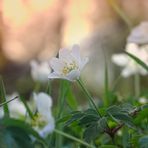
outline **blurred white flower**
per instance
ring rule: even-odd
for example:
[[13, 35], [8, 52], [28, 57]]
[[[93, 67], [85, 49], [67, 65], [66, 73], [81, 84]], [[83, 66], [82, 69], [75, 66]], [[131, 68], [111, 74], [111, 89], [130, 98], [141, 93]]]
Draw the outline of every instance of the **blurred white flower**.
[[129, 43], [144, 44], [148, 44], [148, 22], [141, 22], [140, 25], [139, 25], [132, 29], [132, 30], [127, 40]]
[[139, 103], [144, 104], [148, 103], [148, 99], [144, 97], [140, 97], [142, 98], [139, 98]]
[[43, 83], [48, 81], [48, 76], [51, 71], [51, 70], [47, 61], [42, 62], [38, 63], [40, 62], [33, 60], [30, 62], [31, 70], [31, 75], [33, 79], [33, 80], [43, 82]]
[[[10, 117], [20, 119], [22, 118], [23, 120], [25, 116], [27, 111], [26, 110], [25, 106], [24, 105], [19, 99], [19, 98], [16, 99], [8, 103], [8, 107], [10, 112]], [[19, 95], [17, 94], [19, 93], [13, 93], [13, 94], [8, 96], [7, 94], [6, 99], [9, 100], [14, 98]], [[1, 107], [0, 110], [0, 118], [2, 118], [4, 116], [3, 107]]]
[[88, 58], [81, 58], [80, 53], [80, 47], [77, 45], [73, 45], [71, 50], [65, 49], [60, 49], [59, 52], [59, 58], [55, 58], [55, 57], [51, 59], [50, 64], [50, 65], [53, 70], [53, 72], [49, 74], [48, 78], [53, 79], [57, 78], [66, 79], [70, 81], [74, 81], [80, 77], [80, 73], [81, 71], [88, 61]]
[[52, 102], [52, 98], [48, 95], [45, 93], [42, 92], [37, 94], [35, 92], [33, 96], [34, 99], [37, 111], [37, 113], [33, 121], [32, 120], [32, 124], [34, 128], [40, 135], [40, 136], [45, 137], [54, 130], [55, 125], [54, 120], [54, 119], [51, 112]]
[[[135, 61], [127, 55], [123, 53], [124, 54], [116, 54], [112, 55], [112, 59], [113, 63], [114, 63], [119, 66], [123, 67], [122, 73], [121, 73], [123, 77], [127, 77], [132, 75], [138, 73], [142, 75], [147, 75], [147, 71], [140, 65]], [[126, 51], [132, 54], [137, 57], [144, 62], [144, 63], [148, 65], [148, 45], [140, 46], [139, 46], [136, 44], [132, 43], [128, 43], [126, 47]]]

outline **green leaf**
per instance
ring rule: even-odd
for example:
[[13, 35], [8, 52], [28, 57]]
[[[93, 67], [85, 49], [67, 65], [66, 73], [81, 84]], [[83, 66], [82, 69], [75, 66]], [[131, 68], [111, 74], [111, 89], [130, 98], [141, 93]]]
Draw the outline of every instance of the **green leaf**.
[[141, 107], [142, 110], [147, 108], [148, 110], [148, 104], [146, 104], [142, 106]]
[[85, 114], [94, 115], [98, 116], [98, 114], [96, 110], [92, 109], [86, 109], [88, 110], [84, 111]]
[[104, 145], [100, 146], [100, 148], [119, 148], [117, 146], [113, 145]]
[[130, 53], [126, 52], [125, 53], [138, 63], [140, 65], [147, 71], [148, 71], [148, 65], [146, 64], [141, 60], [137, 57]]
[[80, 121], [78, 120], [83, 117], [84, 114], [82, 112], [78, 111], [74, 112], [76, 113], [72, 113], [72, 117], [66, 122], [64, 126], [68, 126], [72, 123], [76, 121]]
[[42, 143], [46, 143], [43, 141], [45, 140], [41, 138], [37, 132], [33, 129], [32, 128], [29, 124], [23, 122], [23, 121], [11, 118], [4, 118], [0, 120], [0, 126], [3, 126], [7, 128], [11, 127], [16, 128], [16, 127], [22, 129], [23, 130], [28, 134], [33, 136]]
[[85, 141], [90, 142], [92, 140], [94, 140], [98, 135], [99, 137], [100, 130], [99, 132], [98, 124], [96, 123], [91, 124], [88, 128], [86, 128], [84, 132], [83, 137]]
[[68, 105], [69, 105], [72, 110], [76, 110], [78, 106], [77, 100], [76, 99], [72, 92], [71, 88], [70, 86], [67, 94], [67, 96], [66, 101]]
[[121, 110], [121, 107], [114, 105], [112, 106], [111, 106], [107, 109], [107, 113], [111, 115], [117, 114], [117, 113], [121, 112], [122, 108]]
[[123, 109], [121, 106], [117, 106], [115, 105], [110, 107], [107, 109], [107, 112], [112, 119], [117, 122], [121, 121], [127, 125], [128, 126], [133, 127], [134, 126], [132, 117], [130, 115], [129, 117], [127, 106], [128, 108], [130, 107], [125, 105]]
[[[6, 102], [7, 101], [6, 98], [6, 93], [4, 83], [1, 76], [0, 77], [0, 98], [2, 102]], [[8, 103], [4, 104], [3, 108], [4, 112], [5, 117], [6, 116], [9, 116], [9, 109], [7, 104]]]
[[108, 66], [107, 59], [105, 53], [104, 54], [105, 64], [105, 68], [104, 77], [105, 75], [104, 81], [104, 85], [105, 89], [104, 87], [105, 93], [103, 94], [105, 94], [103, 102], [105, 107], [109, 105], [110, 101], [109, 103], [109, 81], [108, 70]]
[[19, 97], [22, 102], [24, 105], [28, 113], [28, 114], [32, 120], [34, 118], [33, 114], [28, 105], [26, 101], [23, 97], [24, 96], [21, 96]]
[[132, 119], [133, 121], [132, 117], [131, 117], [128, 115], [124, 113], [117, 113], [119, 114], [115, 114], [112, 116], [116, 119], [114, 120], [119, 120], [126, 124], [128, 126], [133, 127], [134, 125]]
[[98, 116], [90, 114], [87, 114], [85, 115], [78, 121], [80, 126], [83, 126], [81, 125], [86, 126], [87, 126], [91, 124], [92, 122], [96, 122], [101, 118]]
[[147, 148], [148, 146], [148, 135], [144, 136], [139, 139], [139, 142], [140, 148]]
[[99, 130], [103, 132], [104, 130], [108, 129], [108, 126], [106, 117], [101, 117], [103, 118], [100, 118], [98, 122]]
[[122, 112], [129, 113], [135, 109], [135, 107], [128, 103], [127, 103], [120, 105], [122, 109]]
[[17, 127], [8, 127], [7, 130], [7, 135], [5, 139], [6, 140], [7, 140], [7, 142], [11, 148], [13, 146], [10, 144], [13, 144], [9, 142], [9, 138], [8, 140], [7, 138], [8, 136], [14, 139], [18, 146], [22, 148], [32, 148], [33, 146], [31, 139], [28, 134], [25, 130]]
[[136, 124], [140, 124], [142, 120], [143, 121], [146, 117], [148, 120], [148, 108], [144, 108], [146, 109], [141, 110], [137, 115], [134, 121], [135, 121]]

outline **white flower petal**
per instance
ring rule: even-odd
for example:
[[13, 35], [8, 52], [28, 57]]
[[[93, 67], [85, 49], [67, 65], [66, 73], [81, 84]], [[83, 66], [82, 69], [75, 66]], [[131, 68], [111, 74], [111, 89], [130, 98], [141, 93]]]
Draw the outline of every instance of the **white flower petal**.
[[127, 40], [129, 42], [135, 43], [138, 44], [147, 44], [148, 42], [148, 22], [143, 22], [141, 23], [133, 29], [132, 30], [132, 31], [129, 36]]
[[69, 73], [68, 74], [66, 77], [67, 80], [74, 81], [80, 77], [80, 71], [78, 70], [73, 70]]
[[48, 134], [52, 133], [55, 127], [54, 119], [52, 117], [50, 121], [43, 129], [42, 128], [39, 132], [39, 135], [44, 138], [48, 136]]
[[72, 81], [76, 80], [80, 76], [80, 72], [85, 65], [88, 61], [88, 59], [87, 58], [81, 59], [80, 54], [79, 47], [78, 45], [74, 45], [73, 47], [72, 45], [72, 50], [62, 49], [60, 49], [59, 54], [59, 59], [57, 58], [52, 59], [51, 63], [50, 61], [52, 67], [54, 71], [54, 72], [49, 75], [48, 78], [59, 78], [66, 79]]
[[33, 80], [43, 82], [47, 82], [48, 78], [48, 74], [52, 71], [51, 70], [49, 66], [49, 63], [47, 61], [41, 62], [40, 63], [34, 60], [33, 59], [30, 63], [31, 69], [31, 75], [33, 79]]
[[70, 50], [63, 48], [64, 49], [60, 49], [59, 52], [59, 59], [63, 59], [67, 58], [68, 55], [70, 55]]
[[37, 108], [38, 111], [41, 115], [46, 116], [46, 115], [51, 113], [52, 100], [50, 96], [45, 93], [42, 92], [38, 94], [34, 93], [34, 97], [33, 97], [35, 101]]
[[83, 58], [80, 64], [82, 64], [80, 66], [80, 70], [84, 68], [84, 66], [88, 63], [89, 59], [88, 57], [84, 58]]
[[127, 67], [123, 69], [121, 75], [126, 78], [130, 76], [135, 73], [130, 67]]
[[49, 74], [48, 77], [50, 79], [57, 79], [61, 78], [61, 75], [58, 74], [54, 72], [53, 72]]
[[74, 58], [79, 61], [81, 60], [80, 53], [80, 49], [79, 45], [76, 44], [72, 46], [72, 48], [71, 53]]
[[124, 66], [128, 64], [128, 56], [124, 54], [113, 54], [112, 57], [112, 59], [111, 59], [113, 63], [114, 63], [119, 66]]
[[63, 61], [57, 58], [53, 57], [50, 61], [50, 65], [53, 70], [57, 73], [61, 73], [62, 70], [65, 65]]

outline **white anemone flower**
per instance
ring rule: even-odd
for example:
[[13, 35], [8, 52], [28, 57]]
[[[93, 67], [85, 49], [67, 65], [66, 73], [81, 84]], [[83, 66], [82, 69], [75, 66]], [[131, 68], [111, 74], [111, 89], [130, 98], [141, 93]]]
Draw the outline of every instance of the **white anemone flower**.
[[[135, 61], [127, 55], [123, 53], [124, 54], [116, 54], [112, 55], [112, 59], [113, 63], [114, 63], [119, 66], [123, 67], [122, 73], [120, 74], [124, 77], [127, 77], [132, 75], [138, 73], [142, 75], [147, 75], [147, 71], [140, 65]], [[138, 46], [137, 44], [132, 43], [128, 43], [126, 47], [126, 51], [132, 54], [137, 57], [141, 60], [146, 64], [148, 65], [148, 46], [146, 45], [142, 46]]]
[[139, 103], [144, 104], [148, 103], [148, 98], [144, 97], [140, 97], [142, 98], [139, 98]]
[[51, 109], [52, 105], [52, 100], [50, 96], [45, 93], [41, 92], [37, 94], [35, 92], [33, 96], [34, 99], [37, 111], [37, 113], [33, 121], [32, 122], [33, 128], [41, 135], [39, 136], [45, 137], [54, 130], [55, 125], [53, 116], [52, 115]]
[[[11, 102], [8, 103], [8, 107], [10, 112], [10, 117], [18, 119], [24, 119], [26, 115], [27, 112], [25, 107], [23, 103], [18, 99], [20, 98], [16, 98], [16, 99], [11, 101]], [[6, 98], [8, 102], [9, 100], [14, 98], [19, 95], [17, 94], [19, 93], [14, 93], [11, 95], [7, 95]], [[0, 117], [1, 119], [4, 115], [3, 107], [1, 107], [0, 110]]]
[[74, 81], [78, 79], [80, 77], [80, 73], [81, 71], [84, 67], [88, 61], [88, 58], [86, 57], [82, 58], [80, 55], [80, 47], [77, 45], [73, 45], [71, 50], [65, 49], [60, 49], [59, 52], [59, 58], [57, 58], [53, 57], [50, 62], [50, 65], [53, 70], [53, 72], [49, 74], [48, 78], [53, 79], [57, 78], [66, 79], [70, 81]]
[[46, 61], [39, 62], [35, 60], [33, 60], [30, 62], [31, 70], [31, 75], [33, 79], [33, 80], [45, 83], [46, 82], [48, 81], [48, 76], [51, 71], [50, 66], [49, 68], [49, 63]]
[[130, 43], [143, 44], [148, 44], [148, 21], [143, 21], [145, 22], [142, 22], [137, 26], [133, 28], [129, 36], [128, 37], [127, 41]]

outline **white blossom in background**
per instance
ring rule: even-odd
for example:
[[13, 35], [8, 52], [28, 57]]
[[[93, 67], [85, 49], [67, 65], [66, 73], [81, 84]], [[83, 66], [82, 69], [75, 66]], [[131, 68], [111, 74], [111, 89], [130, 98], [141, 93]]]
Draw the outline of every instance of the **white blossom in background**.
[[33, 94], [33, 98], [36, 106], [37, 112], [37, 113], [33, 121], [32, 120], [32, 125], [35, 130], [41, 135], [39, 136], [45, 137], [54, 130], [55, 125], [53, 116], [52, 115], [51, 109], [52, 105], [52, 98], [48, 95], [45, 93], [41, 92], [37, 94], [35, 93]]
[[[121, 74], [124, 77], [128, 77], [134, 74], [138, 73], [142, 75], [147, 75], [147, 71], [140, 65], [135, 61], [127, 55], [124, 53], [120, 53], [122, 54], [113, 54], [112, 57], [112, 62], [119, 66], [123, 68]], [[148, 65], [148, 45], [139, 46], [136, 44], [132, 43], [128, 43], [126, 46], [126, 50], [127, 52], [132, 54], [137, 57], [141, 60], [146, 64]]]
[[42, 83], [44, 83], [48, 81], [48, 76], [51, 71], [50, 66], [49, 68], [49, 63], [47, 61], [41, 62], [35, 61], [37, 60], [33, 60], [30, 62], [31, 70], [31, 75], [34, 81], [44, 82]]
[[141, 22], [139, 25], [132, 29], [132, 30], [128, 38], [127, 37], [127, 42], [130, 43], [132, 43], [141, 44], [139, 45], [144, 44], [148, 44], [148, 20], [147, 22], [145, 21], [146, 22]]
[[140, 97], [142, 98], [139, 98], [139, 103], [144, 104], [148, 103], [148, 98], [144, 97]]
[[[11, 101], [11, 102], [8, 103], [8, 107], [10, 112], [10, 117], [20, 119], [22, 118], [23, 120], [25, 117], [27, 112], [25, 107], [23, 103], [18, 99], [20, 98], [16, 98], [16, 99]], [[6, 97], [7, 101], [12, 99], [16, 97], [17, 95], [18, 97], [18, 93], [14, 93], [11, 95], [7, 95]], [[0, 110], [0, 117], [1, 119], [4, 115], [3, 107], [1, 107]]]
[[51, 79], [59, 78], [64, 79], [66, 79], [70, 81], [74, 81], [78, 79], [82, 70], [88, 61], [88, 58], [86, 57], [81, 57], [80, 52], [80, 47], [78, 45], [74, 45], [73, 44], [72, 49], [60, 49], [59, 52], [59, 58], [53, 57], [50, 61], [50, 65], [53, 70], [53, 72], [49, 74], [48, 78]]

